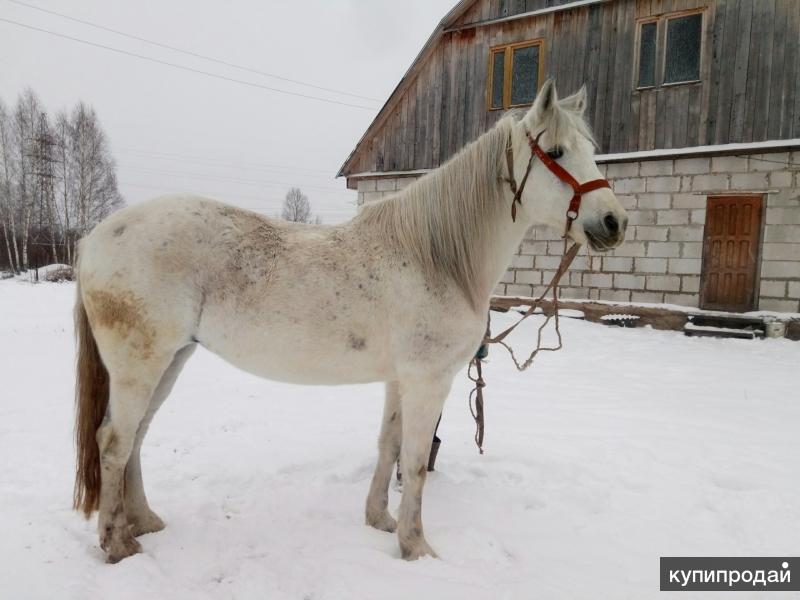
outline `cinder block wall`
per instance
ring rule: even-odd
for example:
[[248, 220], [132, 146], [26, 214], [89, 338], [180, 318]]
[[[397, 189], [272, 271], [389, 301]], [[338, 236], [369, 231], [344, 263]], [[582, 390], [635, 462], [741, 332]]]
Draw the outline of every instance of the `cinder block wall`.
[[415, 174], [410, 176], [396, 176], [369, 178], [360, 179], [358, 182], [358, 188], [357, 205], [360, 206], [366, 203], [374, 201], [397, 192], [417, 179]]
[[[607, 164], [600, 167], [628, 212], [630, 220], [626, 243], [611, 253], [590, 255], [585, 248], [576, 259], [568, 276], [562, 283], [562, 296], [566, 298], [677, 304], [692, 307], [698, 307], [704, 228], [707, 196], [719, 193], [767, 193], [761, 254], [759, 309], [800, 313], [800, 151], [739, 156], [716, 156]], [[529, 232], [495, 292], [499, 295], [535, 296], [540, 294], [556, 269], [563, 251], [563, 242], [555, 231], [535, 228]], [[384, 178], [361, 179], [358, 183], [358, 205], [390, 195], [414, 181], [415, 176], [393, 176]]]
[[[611, 253], [589, 256], [585, 250], [578, 256], [562, 288], [564, 298], [680, 304], [691, 307], [698, 307], [704, 228], [707, 196], [719, 193], [767, 193], [762, 247], [759, 309], [786, 312], [800, 312], [800, 151], [742, 156], [725, 156], [647, 161], [599, 165], [630, 215], [626, 243]], [[544, 289], [542, 282], [549, 281], [563, 251], [563, 241], [551, 230], [533, 228], [497, 289], [496, 294], [529, 296], [540, 294]]]

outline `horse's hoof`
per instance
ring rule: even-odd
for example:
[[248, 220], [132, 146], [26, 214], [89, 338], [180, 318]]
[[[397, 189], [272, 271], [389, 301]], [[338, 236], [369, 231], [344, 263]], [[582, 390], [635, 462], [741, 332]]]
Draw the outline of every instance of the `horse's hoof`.
[[391, 533], [395, 532], [397, 525], [397, 521], [390, 515], [388, 511], [384, 510], [383, 513], [377, 516], [372, 516], [368, 514], [366, 518], [366, 524], [379, 530]]
[[106, 563], [115, 564], [119, 562], [123, 559], [138, 553], [142, 553], [142, 546], [132, 535], [128, 534], [124, 537], [118, 538], [106, 543], [101, 547], [107, 552]]
[[135, 537], [150, 533], [154, 533], [163, 530], [165, 526], [164, 522], [158, 515], [151, 511], [148, 512], [140, 516], [129, 516], [128, 519], [131, 533]]
[[427, 556], [431, 556], [433, 558], [438, 558], [438, 556], [425, 540], [420, 540], [414, 543], [405, 545], [401, 544], [401, 555], [404, 560], [411, 561]]

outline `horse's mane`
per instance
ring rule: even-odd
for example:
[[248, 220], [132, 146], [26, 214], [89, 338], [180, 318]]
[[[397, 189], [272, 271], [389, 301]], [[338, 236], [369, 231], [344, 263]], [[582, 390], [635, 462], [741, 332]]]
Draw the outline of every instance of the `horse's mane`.
[[[474, 307], [478, 305], [486, 256], [481, 256], [482, 251], [488, 251], [500, 211], [510, 218], [508, 203], [502, 199], [503, 189], [507, 190], [505, 152], [512, 130], [525, 112], [512, 111], [485, 134], [466, 146], [438, 169], [430, 172], [400, 192], [363, 207], [357, 219], [373, 228], [385, 239], [396, 239], [399, 245], [431, 279], [448, 277], [461, 289]], [[578, 136], [583, 136], [595, 143], [588, 125], [580, 113], [555, 107], [547, 123], [538, 124], [546, 127], [548, 141], [570, 148]]]
[[480, 258], [480, 250], [487, 247], [498, 212], [508, 208], [501, 199], [501, 185], [506, 185], [501, 178], [505, 150], [515, 118], [510, 116], [503, 119], [492, 129], [465, 147], [439, 168], [427, 174], [397, 194], [364, 206], [358, 219], [376, 229], [387, 239], [394, 239], [428, 276], [433, 278], [450, 277], [473, 304], [477, 306], [477, 294], [485, 258]]

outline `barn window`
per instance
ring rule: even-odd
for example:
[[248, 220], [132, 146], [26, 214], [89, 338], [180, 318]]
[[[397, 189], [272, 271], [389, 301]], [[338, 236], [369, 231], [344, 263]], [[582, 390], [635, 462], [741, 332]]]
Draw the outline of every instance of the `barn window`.
[[684, 83], [696, 82], [700, 80], [700, 67], [702, 44], [702, 30], [703, 16], [701, 10], [690, 13], [669, 14], [639, 22], [638, 37], [638, 58], [635, 76], [637, 88], [647, 88]]
[[500, 109], [504, 107], [504, 83], [505, 71], [504, 67], [505, 63], [505, 50], [493, 51], [491, 55], [492, 59], [491, 74], [492, 72], [491, 91], [490, 108], [495, 109]]
[[674, 83], [698, 80], [700, 75], [700, 56], [702, 15], [698, 13], [686, 16], [667, 19], [667, 33], [664, 83]]
[[488, 84], [488, 105], [490, 110], [505, 109], [518, 106], [524, 106], [532, 103], [541, 83], [541, 71], [543, 66], [542, 47], [544, 43], [540, 40], [513, 44], [492, 48], [490, 52]]
[[657, 22], [649, 22], [641, 24], [640, 37], [640, 51], [638, 87], [651, 87], [655, 85], [656, 49], [656, 44]]

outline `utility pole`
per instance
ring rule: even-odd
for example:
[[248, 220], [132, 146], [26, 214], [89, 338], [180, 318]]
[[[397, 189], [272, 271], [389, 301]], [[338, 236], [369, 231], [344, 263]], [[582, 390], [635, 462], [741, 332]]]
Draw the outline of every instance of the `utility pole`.
[[31, 141], [31, 151], [28, 155], [30, 162], [31, 169], [29, 173], [33, 178], [35, 189], [38, 193], [38, 217], [37, 238], [34, 242], [38, 241], [39, 235], [44, 228], [44, 221], [46, 217], [49, 231], [49, 240], [53, 263], [58, 263], [56, 214], [55, 207], [55, 195], [54, 182], [56, 177], [55, 172], [55, 165], [57, 161], [54, 150], [57, 144], [48, 124], [46, 115], [43, 111], [39, 116], [34, 136]]

